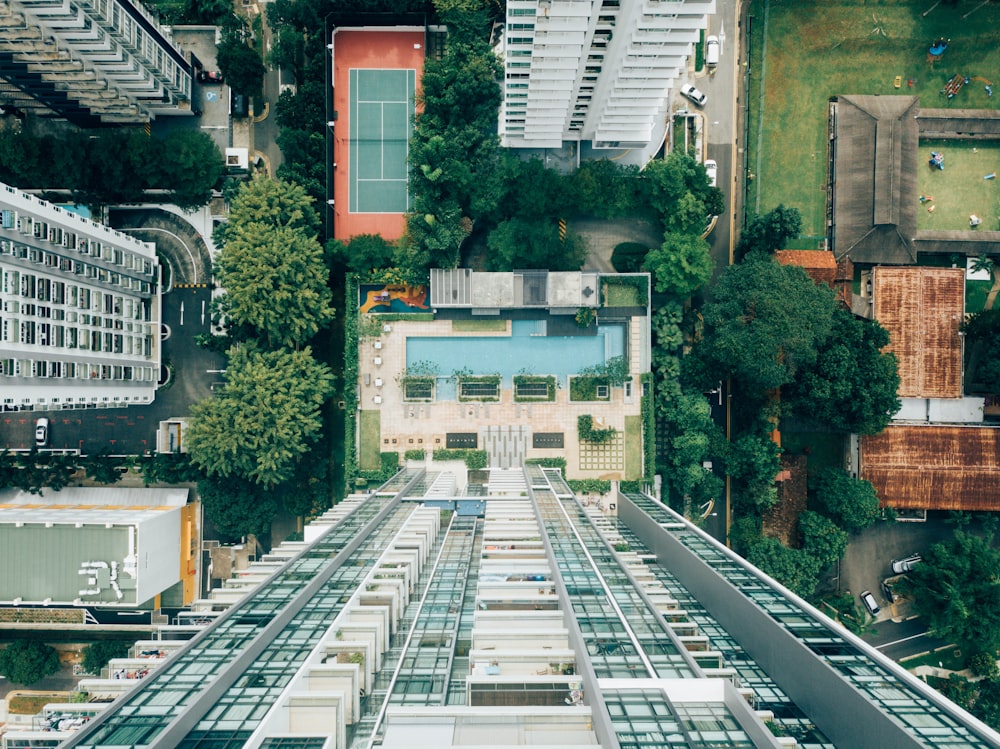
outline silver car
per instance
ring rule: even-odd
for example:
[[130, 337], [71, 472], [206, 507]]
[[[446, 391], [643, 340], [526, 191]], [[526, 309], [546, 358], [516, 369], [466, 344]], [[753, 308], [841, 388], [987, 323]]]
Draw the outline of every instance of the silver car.
[[707, 95], [702, 92], [692, 84], [685, 84], [681, 86], [680, 94], [699, 106], [704, 106], [707, 101]]

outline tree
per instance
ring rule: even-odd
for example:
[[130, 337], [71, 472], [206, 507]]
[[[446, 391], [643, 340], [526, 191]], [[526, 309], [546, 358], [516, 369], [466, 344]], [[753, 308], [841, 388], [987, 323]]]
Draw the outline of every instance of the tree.
[[188, 453], [192, 462], [212, 477], [238, 477], [270, 488], [287, 480], [293, 475], [296, 462], [318, 437], [322, 426], [320, 407], [332, 391], [333, 379], [328, 367], [312, 359], [310, 348], [295, 351], [284, 350], [261, 352], [250, 344], [229, 350], [225, 385], [212, 398], [193, 405], [187, 435]]
[[88, 477], [100, 484], [109, 485], [117, 483], [122, 479], [123, 475], [119, 468], [125, 467], [121, 458], [112, 458], [109, 449], [105, 448], [99, 452], [85, 457], [81, 462], [80, 467], [84, 469]]
[[319, 229], [320, 221], [312, 205], [313, 201], [301, 185], [263, 176], [259, 176], [249, 182], [243, 184], [230, 208], [228, 229], [235, 230], [244, 225], [255, 223], [281, 228], [288, 228], [301, 231], [309, 236], [315, 234]]
[[774, 479], [780, 469], [780, 447], [766, 434], [755, 434], [751, 433], [742, 435], [732, 442], [727, 465], [728, 471], [732, 479], [734, 500], [735, 504], [743, 509], [760, 512], [773, 505], [777, 500], [777, 494], [774, 485]]
[[489, 260], [490, 269], [496, 271], [507, 271], [519, 268], [535, 268], [557, 271], [580, 270], [587, 250], [578, 237], [570, 231], [564, 240], [560, 238], [558, 226], [555, 221], [528, 221], [515, 218], [503, 222], [488, 235], [487, 244], [490, 251]]
[[198, 482], [198, 492], [207, 518], [226, 540], [238, 541], [248, 535], [265, 536], [269, 531], [278, 508], [274, 492], [265, 489], [256, 483], [234, 476], [223, 477], [218, 476], [205, 478]]
[[1000, 308], [986, 310], [971, 314], [960, 328], [966, 334], [971, 353], [967, 381], [971, 387], [982, 388], [991, 393], [1000, 393]]
[[224, 245], [219, 255], [216, 270], [220, 284], [226, 291], [220, 304], [230, 326], [250, 326], [270, 345], [300, 346], [332, 319], [331, 297], [323, 250], [314, 233], [318, 222], [309, 197], [301, 187], [278, 180], [258, 178], [243, 186], [233, 204], [228, 225], [223, 233]]
[[747, 557], [748, 561], [801, 597], [808, 598], [814, 593], [817, 583], [820, 569], [818, 560], [810, 554], [802, 550], [788, 548], [775, 538], [763, 537], [750, 547]]
[[316, 238], [287, 227], [275, 228], [260, 223], [252, 223], [229, 231], [226, 244], [219, 256], [216, 272], [220, 284], [225, 290], [223, 301], [227, 315], [235, 324], [248, 324], [258, 331], [269, 346], [282, 345], [295, 347], [304, 344], [332, 319], [331, 293], [327, 285], [328, 273], [323, 263], [323, 250]]
[[858, 318], [848, 311], [838, 308], [834, 313], [831, 334], [819, 348], [815, 363], [805, 366], [786, 392], [788, 403], [799, 416], [841, 431], [862, 434], [875, 434], [883, 430], [900, 407], [898, 395], [899, 380], [895, 355], [883, 350], [889, 344], [889, 334], [877, 321]]
[[726, 269], [715, 288], [713, 301], [703, 307], [705, 326], [703, 338], [694, 353], [702, 362], [704, 371], [714, 380], [733, 377], [746, 392], [763, 392], [776, 389], [793, 381], [799, 371], [815, 362], [819, 346], [828, 339], [833, 325], [834, 293], [828, 286], [815, 284], [800, 267], [780, 265], [769, 255], [753, 253], [741, 262]]
[[230, 87], [237, 92], [250, 96], [254, 95], [261, 90], [266, 70], [259, 54], [245, 42], [242, 29], [224, 31], [222, 40], [217, 46], [217, 65]]
[[579, 213], [592, 215], [598, 218], [611, 219], [630, 215], [636, 212], [639, 204], [639, 196], [640, 182], [638, 178], [639, 170], [635, 165], [622, 165], [607, 159], [584, 161], [570, 177], [572, 181], [571, 192]]
[[655, 291], [662, 293], [668, 293], [677, 298], [686, 298], [699, 289], [710, 279], [714, 268], [714, 262], [709, 253], [708, 243], [698, 235], [667, 232], [660, 248], [655, 248], [648, 253], [643, 264], [644, 269], [653, 274]]
[[844, 470], [836, 467], [828, 467], [819, 473], [815, 480], [815, 494], [820, 506], [825, 509], [827, 514], [849, 533], [857, 532], [872, 525], [880, 515], [879, 501], [873, 486], [867, 481], [853, 477]]
[[170, 200], [183, 209], [193, 209], [207, 204], [212, 199], [212, 191], [225, 171], [224, 161], [218, 147], [209, 135], [201, 131], [175, 130], [170, 133], [159, 146], [170, 158], [159, 158], [159, 186], [170, 191]]
[[664, 159], [655, 159], [647, 164], [641, 173], [644, 198], [653, 212], [662, 222], [665, 230], [683, 233], [699, 233], [704, 227], [708, 216], [721, 214], [724, 207], [721, 191], [711, 186], [703, 165], [681, 151], [673, 151]]
[[380, 269], [394, 266], [397, 246], [378, 235], [366, 234], [354, 235], [347, 244], [332, 239], [327, 245], [327, 252], [353, 272], [360, 273], [367, 273], [375, 269]]
[[737, 248], [737, 256], [741, 258], [752, 252], [772, 253], [783, 248], [787, 240], [798, 237], [801, 232], [802, 225], [801, 216], [798, 210], [780, 205], [765, 214], [751, 217], [741, 235]]
[[34, 640], [15, 640], [5, 647], [0, 653], [0, 674], [16, 684], [30, 685], [59, 671], [60, 665], [58, 654], [56, 650], [50, 646]]
[[640, 272], [647, 254], [650, 248], [643, 244], [635, 242], [624, 242], [617, 244], [612, 253], [611, 262], [615, 270], [620, 273], [633, 273]]
[[85, 646], [82, 651], [83, 655], [82, 666], [85, 672], [91, 674], [100, 674], [102, 669], [114, 658], [123, 658], [127, 656], [132, 642], [125, 640], [99, 640]]
[[992, 546], [992, 536], [980, 536], [956, 530], [952, 539], [932, 545], [918, 565], [909, 573], [905, 585], [913, 597], [914, 610], [926, 619], [929, 629], [935, 636], [955, 642], [964, 650], [994, 652], [1000, 647], [1000, 579], [997, 574], [1000, 564], [1000, 552]]
[[816, 558], [820, 572], [824, 570], [843, 556], [848, 544], [848, 535], [829, 519], [818, 513], [807, 510], [800, 514], [798, 520], [799, 530], [802, 540], [802, 549]]

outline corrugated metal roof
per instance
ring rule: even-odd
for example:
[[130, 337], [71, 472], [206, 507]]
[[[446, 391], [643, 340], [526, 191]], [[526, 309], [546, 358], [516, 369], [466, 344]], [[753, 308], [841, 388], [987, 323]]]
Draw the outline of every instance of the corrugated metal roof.
[[873, 484], [883, 505], [904, 509], [922, 509], [980, 511], [1000, 511], [1000, 428], [979, 426], [906, 425], [889, 427], [878, 435], [863, 436], [861, 440], [861, 477]]
[[962, 394], [962, 340], [958, 333], [964, 314], [965, 272], [963, 268], [879, 267], [873, 270], [872, 292], [874, 304], [874, 317], [890, 334], [890, 343], [887, 349], [896, 355], [900, 379], [899, 396], [922, 398], [960, 398]]
[[920, 100], [912, 96], [862, 96], [847, 95], [838, 97], [836, 107], [833, 175], [834, 191], [835, 252], [838, 259], [849, 255], [854, 262], [871, 263], [908, 264], [917, 260], [911, 239], [915, 236], [917, 219], [917, 160], [918, 133], [916, 120]]

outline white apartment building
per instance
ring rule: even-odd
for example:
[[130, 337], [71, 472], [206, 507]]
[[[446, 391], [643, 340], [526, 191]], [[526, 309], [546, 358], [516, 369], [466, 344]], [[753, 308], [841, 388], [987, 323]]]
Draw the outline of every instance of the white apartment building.
[[160, 298], [159, 267], [153, 244], [138, 241], [120, 232], [0, 183], [0, 396], [3, 410], [109, 407], [152, 403], [160, 374]]
[[713, 0], [507, 0], [505, 31], [498, 47], [505, 69], [504, 92], [500, 118], [501, 143], [504, 147], [555, 149], [569, 143], [588, 142], [594, 149], [643, 148], [662, 130], [675, 80], [683, 76], [694, 47], [716, 6]]
[[191, 114], [191, 65], [182, 52], [172, 44], [167, 33], [136, 0], [6, 0], [0, 4], [0, 78], [4, 79], [7, 99], [14, 89], [21, 96], [14, 99], [20, 108], [29, 108], [29, 98], [81, 126], [117, 123], [143, 124], [159, 114]]

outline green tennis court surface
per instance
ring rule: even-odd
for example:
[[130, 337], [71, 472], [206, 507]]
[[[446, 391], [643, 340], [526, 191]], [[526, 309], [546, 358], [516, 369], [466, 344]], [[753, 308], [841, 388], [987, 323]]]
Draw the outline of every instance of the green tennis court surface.
[[408, 140], [411, 134], [416, 76], [416, 70], [350, 69], [350, 178], [349, 211], [363, 213], [403, 213], [409, 211], [410, 203], [407, 187], [407, 166]]

